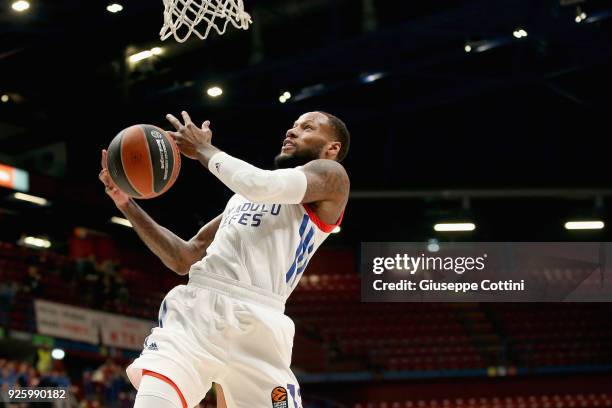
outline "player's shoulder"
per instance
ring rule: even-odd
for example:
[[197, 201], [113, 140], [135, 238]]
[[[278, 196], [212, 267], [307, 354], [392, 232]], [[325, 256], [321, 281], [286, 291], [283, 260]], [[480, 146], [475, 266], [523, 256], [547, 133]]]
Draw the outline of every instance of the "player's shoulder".
[[302, 170], [306, 175], [308, 182], [308, 189], [305, 197], [309, 198], [304, 202], [327, 202], [331, 203], [336, 207], [344, 207], [348, 199], [350, 188], [350, 181], [347, 173], [344, 167], [336, 161], [327, 159], [317, 159], [309, 162], [305, 165]]
[[339, 162], [334, 160], [328, 159], [316, 159], [307, 163], [303, 166], [301, 166], [302, 171], [307, 171], [322, 175], [341, 178], [346, 180], [348, 182], [349, 178], [348, 174], [344, 166]]

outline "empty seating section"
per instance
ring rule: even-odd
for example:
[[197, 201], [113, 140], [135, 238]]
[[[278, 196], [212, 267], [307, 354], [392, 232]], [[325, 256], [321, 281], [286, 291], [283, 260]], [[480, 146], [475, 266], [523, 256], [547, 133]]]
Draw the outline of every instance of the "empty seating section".
[[559, 366], [605, 364], [612, 364], [612, 321], [609, 308], [606, 304], [590, 303], [564, 303], [562, 304], [493, 304], [487, 305], [498, 321], [500, 330], [507, 340], [509, 352], [514, 355], [518, 365], [537, 366]]
[[312, 269], [303, 278], [288, 304], [288, 314], [296, 320], [298, 326], [317, 333], [328, 347], [337, 347], [337, 358], [341, 360], [351, 358], [362, 363], [361, 369], [400, 370], [465, 369], [483, 367], [485, 362], [475, 347], [474, 342], [459, 317], [473, 309], [472, 305], [434, 304], [360, 303], [360, 278], [356, 273], [321, 275]]

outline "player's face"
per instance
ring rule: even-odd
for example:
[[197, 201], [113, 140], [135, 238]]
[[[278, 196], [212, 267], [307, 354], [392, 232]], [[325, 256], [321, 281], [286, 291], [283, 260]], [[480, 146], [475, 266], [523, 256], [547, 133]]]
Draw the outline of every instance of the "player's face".
[[330, 141], [330, 134], [331, 130], [326, 116], [318, 112], [309, 112], [300, 116], [291, 129], [287, 130], [286, 135], [281, 148], [281, 152], [275, 157], [275, 164], [277, 168], [288, 168], [303, 165], [309, 162], [323, 157], [323, 150]]

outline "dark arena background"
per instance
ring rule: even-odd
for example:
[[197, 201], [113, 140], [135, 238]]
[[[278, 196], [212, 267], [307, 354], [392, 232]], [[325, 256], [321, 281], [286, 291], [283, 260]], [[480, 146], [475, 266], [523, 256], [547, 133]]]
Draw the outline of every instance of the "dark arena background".
[[[254, 24], [245, 32], [229, 26], [226, 34], [179, 42], [159, 39], [163, 7], [161, 0], [123, 0], [116, 2], [63, 0], [18, 2], [0, 1], [0, 303], [0, 383], [4, 399], [7, 390], [27, 386], [69, 386], [73, 395], [59, 407], [132, 407], [135, 393], [123, 370], [140, 352], [144, 337], [136, 322], [156, 324], [159, 305], [169, 289], [188, 280], [167, 270], [127, 226], [116, 223], [121, 216], [99, 182], [100, 152], [120, 130], [135, 123], [150, 123], [170, 130], [164, 114], [188, 111], [196, 123], [210, 119], [214, 145], [261, 168], [270, 168], [288, 129], [303, 112], [323, 109], [346, 121], [353, 138], [345, 166], [351, 178], [351, 195], [339, 233], [332, 234], [310, 263], [285, 311], [297, 324], [292, 367], [300, 382], [305, 408], [590, 408], [612, 406], [612, 307], [607, 303], [361, 303], [359, 262], [361, 242], [377, 241], [429, 242], [610, 241], [611, 164], [609, 147], [612, 82], [612, 2], [584, 0], [467, 1], [319, 0], [244, 0]], [[177, 184], [160, 198], [139, 202], [155, 220], [187, 240], [222, 210], [231, 192], [196, 162], [184, 158]], [[447, 221], [473, 222], [473, 231], [436, 232], [433, 225]], [[583, 220], [601, 221], [598, 229], [570, 230], [564, 223]], [[102, 327], [90, 325], [91, 316], [105, 316], [109, 323]], [[211, 393], [199, 406], [216, 406]], [[8, 407], [30, 406], [6, 401]]]

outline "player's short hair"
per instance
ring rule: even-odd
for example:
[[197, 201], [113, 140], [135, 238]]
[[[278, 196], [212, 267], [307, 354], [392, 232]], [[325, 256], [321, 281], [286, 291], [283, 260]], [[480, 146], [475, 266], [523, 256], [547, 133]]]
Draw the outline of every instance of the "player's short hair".
[[334, 135], [339, 142], [341, 143], [341, 147], [336, 159], [339, 163], [343, 161], [347, 155], [350, 145], [350, 134], [346, 125], [342, 120], [335, 116], [329, 113], [322, 111], [317, 111], [326, 116], [334, 132]]

